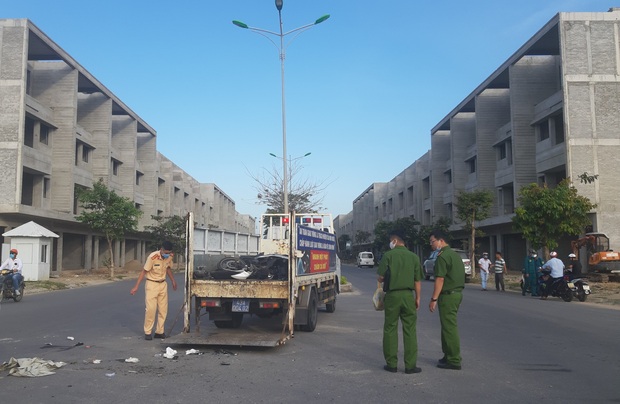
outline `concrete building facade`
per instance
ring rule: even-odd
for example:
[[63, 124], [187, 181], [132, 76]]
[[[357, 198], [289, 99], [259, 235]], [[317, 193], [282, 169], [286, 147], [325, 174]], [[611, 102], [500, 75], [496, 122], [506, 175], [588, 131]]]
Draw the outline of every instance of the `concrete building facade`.
[[[234, 201], [214, 184], [200, 183], [159, 152], [156, 147], [156, 131], [31, 22], [25, 19], [0, 19], [0, 164], [3, 174], [0, 179], [0, 233], [32, 220], [60, 235], [54, 245], [52, 270], [99, 267], [104, 259], [105, 241], [74, 219], [80, 212], [77, 196], [79, 189], [92, 188], [94, 182], [102, 180], [108, 188], [129, 199], [143, 212], [138, 228], [153, 224], [152, 215], [166, 216], [181, 215], [194, 211], [198, 226], [250, 233], [255, 233], [255, 219], [236, 212]], [[142, 261], [146, 256], [145, 233], [136, 233], [117, 243], [116, 261], [121, 263], [134, 259]]]
[[[413, 216], [422, 224], [431, 225], [441, 217], [454, 218], [456, 198], [460, 192], [487, 189], [495, 195], [491, 218], [476, 224], [489, 236], [481, 240], [480, 250], [502, 251], [508, 262], [518, 269], [528, 247], [525, 239], [514, 230], [511, 221], [518, 203], [518, 194], [521, 187], [533, 183], [554, 185], [569, 177], [580, 194], [589, 198], [597, 207], [591, 212], [592, 230], [604, 232], [610, 237], [612, 249], [620, 248], [620, 183], [617, 176], [620, 171], [620, 58], [620, 8], [611, 8], [608, 13], [560, 13], [555, 16], [431, 130], [431, 149], [388, 183], [382, 183], [383, 192], [369, 192], [377, 188], [376, 183], [354, 200], [352, 212], [339, 218], [340, 234], [349, 234], [353, 240], [357, 230], [370, 231], [378, 220], [390, 221], [400, 217]], [[593, 184], [581, 184], [578, 178], [584, 172], [599, 177]], [[560, 243], [560, 252], [569, 254], [568, 240]], [[461, 224], [454, 223], [454, 233], [464, 238]], [[405, 206], [391, 202], [404, 200]]]

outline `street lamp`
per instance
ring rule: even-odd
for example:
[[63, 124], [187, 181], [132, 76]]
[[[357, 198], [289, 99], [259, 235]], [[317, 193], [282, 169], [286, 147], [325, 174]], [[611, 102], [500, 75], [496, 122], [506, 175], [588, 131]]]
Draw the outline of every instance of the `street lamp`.
[[[235, 20], [231, 22], [236, 26], [244, 29], [248, 29], [267, 38], [278, 50], [281, 64], [281, 88], [282, 110], [282, 138], [283, 150], [282, 154], [283, 166], [283, 197], [284, 213], [289, 214], [288, 197], [287, 153], [286, 117], [285, 102], [285, 53], [286, 49], [295, 38], [302, 32], [307, 30], [323, 22], [328, 19], [331, 15], [325, 15], [319, 18], [314, 22], [294, 29], [287, 32], [283, 32], [283, 26], [281, 12], [283, 5], [283, 0], [275, 0], [275, 5], [278, 11], [279, 19], [279, 33], [249, 26], [241, 21]], [[284, 37], [293, 33], [296, 33], [285, 46], [284, 41]], [[268, 36], [269, 34], [280, 38], [279, 45]]]

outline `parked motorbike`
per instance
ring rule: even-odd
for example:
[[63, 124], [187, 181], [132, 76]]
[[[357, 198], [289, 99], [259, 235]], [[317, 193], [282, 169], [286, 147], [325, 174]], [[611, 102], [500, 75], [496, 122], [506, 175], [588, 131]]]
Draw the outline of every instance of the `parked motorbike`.
[[587, 298], [587, 297], [591, 292], [590, 288], [586, 280], [581, 278], [575, 278], [568, 281], [568, 286], [573, 292], [573, 296], [579, 300], [580, 302], [584, 302]]
[[22, 300], [24, 293], [25, 284], [23, 278], [22, 279], [19, 285], [19, 290], [20, 294], [18, 296], [14, 290], [12, 277], [7, 277], [13, 271], [8, 269], [4, 269], [0, 271], [0, 301], [4, 299], [13, 299], [16, 303]]
[[[578, 290], [574, 283], [569, 284], [569, 276], [565, 275], [562, 277], [554, 280], [550, 283], [550, 270], [543, 270], [539, 278], [539, 291], [541, 296], [549, 296], [558, 297], [567, 302], [571, 302], [574, 295]], [[544, 289], [549, 288], [548, 292]]]

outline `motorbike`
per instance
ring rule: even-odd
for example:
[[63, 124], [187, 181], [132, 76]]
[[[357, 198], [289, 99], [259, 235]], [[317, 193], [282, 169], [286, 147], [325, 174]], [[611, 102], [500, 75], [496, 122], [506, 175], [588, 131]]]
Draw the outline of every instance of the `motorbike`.
[[[567, 275], [556, 279], [549, 283], [550, 275], [550, 270], [543, 270], [539, 278], [539, 294], [542, 296], [549, 296], [558, 297], [567, 302], [571, 302], [575, 293], [578, 291], [577, 287], [569, 281], [569, 276]], [[550, 288], [546, 294], [546, 288]]]
[[23, 278], [20, 282], [19, 287], [19, 295], [16, 294], [14, 290], [12, 277], [8, 277], [7, 275], [11, 274], [13, 270], [6, 269], [0, 270], [0, 301], [7, 299], [13, 299], [16, 303], [22, 300], [24, 294], [25, 284]]
[[573, 292], [573, 296], [579, 300], [580, 302], [584, 302], [587, 298], [587, 297], [591, 292], [590, 288], [586, 280], [581, 278], [568, 279], [568, 286]]

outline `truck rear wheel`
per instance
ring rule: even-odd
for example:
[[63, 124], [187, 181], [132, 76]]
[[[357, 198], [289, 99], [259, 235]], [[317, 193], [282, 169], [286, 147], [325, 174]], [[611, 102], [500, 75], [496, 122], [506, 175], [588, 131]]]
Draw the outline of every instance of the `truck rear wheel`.
[[316, 290], [313, 290], [310, 296], [308, 305], [307, 318], [307, 322], [305, 325], [301, 325], [300, 327], [301, 331], [312, 332], [315, 330], [317, 322], [318, 312], [318, 300]]

